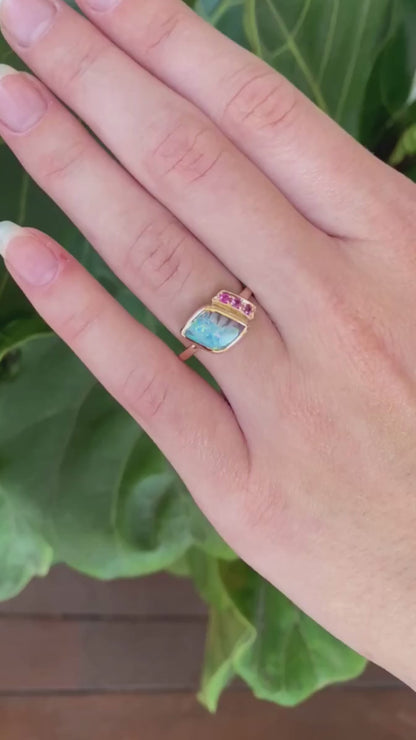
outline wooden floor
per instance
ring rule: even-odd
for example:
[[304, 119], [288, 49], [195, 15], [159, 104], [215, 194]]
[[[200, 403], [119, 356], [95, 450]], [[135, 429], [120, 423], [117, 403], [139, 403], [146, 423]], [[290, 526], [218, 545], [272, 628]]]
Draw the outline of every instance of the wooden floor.
[[58, 567], [48, 579], [36, 581], [18, 599], [0, 606], [0, 740], [200, 740], [272, 740], [412, 740], [416, 739], [416, 696], [396, 680], [373, 666], [357, 682], [326, 690], [294, 710], [283, 709], [254, 699], [239, 685], [228, 691], [222, 700], [217, 716], [212, 717], [198, 705], [195, 696], [202, 659], [206, 618], [205, 609], [187, 582], [164, 576], [105, 584], [95, 582]]

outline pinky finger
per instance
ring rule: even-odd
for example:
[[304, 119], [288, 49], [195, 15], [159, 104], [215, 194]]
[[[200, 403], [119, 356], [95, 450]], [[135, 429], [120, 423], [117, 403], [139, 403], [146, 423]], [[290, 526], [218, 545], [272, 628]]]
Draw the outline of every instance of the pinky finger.
[[161, 340], [135, 321], [79, 263], [54, 241], [40, 232], [6, 222], [0, 225], [0, 249], [9, 271], [41, 316], [72, 349], [98, 379], [148, 433], [170, 461], [191, 491], [195, 493], [203, 510], [214, 505], [213, 500], [229, 485], [227, 471], [243, 470], [247, 457], [245, 441], [231, 408], [224, 399], [199, 376], [177, 358]]

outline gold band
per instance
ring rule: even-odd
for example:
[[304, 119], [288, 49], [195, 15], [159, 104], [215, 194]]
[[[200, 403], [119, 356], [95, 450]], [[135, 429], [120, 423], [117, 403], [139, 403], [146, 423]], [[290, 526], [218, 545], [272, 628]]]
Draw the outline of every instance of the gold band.
[[192, 344], [179, 355], [179, 359], [185, 362], [189, 359], [195, 354], [198, 349], [198, 345]]

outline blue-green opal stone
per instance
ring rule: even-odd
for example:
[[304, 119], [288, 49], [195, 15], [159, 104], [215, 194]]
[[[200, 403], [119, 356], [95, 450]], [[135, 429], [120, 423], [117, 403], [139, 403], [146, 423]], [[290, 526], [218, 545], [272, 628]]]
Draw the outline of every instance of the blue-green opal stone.
[[226, 349], [235, 342], [238, 337], [242, 334], [246, 327], [242, 324], [215, 311], [202, 310], [193, 320], [189, 327], [185, 331], [186, 338], [210, 350], [219, 351]]

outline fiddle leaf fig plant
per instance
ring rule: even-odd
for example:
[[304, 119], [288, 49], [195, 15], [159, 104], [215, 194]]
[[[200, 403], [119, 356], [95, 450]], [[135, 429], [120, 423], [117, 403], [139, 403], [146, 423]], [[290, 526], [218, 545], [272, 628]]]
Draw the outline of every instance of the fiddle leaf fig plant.
[[[292, 706], [329, 683], [353, 678], [363, 670], [366, 661], [331, 636], [236, 557], [197, 509], [187, 490], [157, 448], [41, 320], [0, 265], [0, 599], [7, 600], [19, 593], [34, 576], [45, 576], [54, 563], [63, 563], [95, 578], [108, 579], [146, 575], [164, 569], [192, 578], [198, 591], [211, 608], [200, 698], [213, 711], [223, 690], [236, 675], [243, 679], [258, 697]], [[415, 0], [187, 0], [196, 12], [286, 76], [345, 129], [374, 152], [412, 175], [414, 169], [416, 115], [411, 93], [416, 54]], [[33, 182], [0, 139], [0, 217], [45, 230], [71, 251], [136, 318], [178, 350], [177, 343], [133, 295], [122, 285], [65, 216]], [[22, 66], [1, 37], [0, 62]]]

